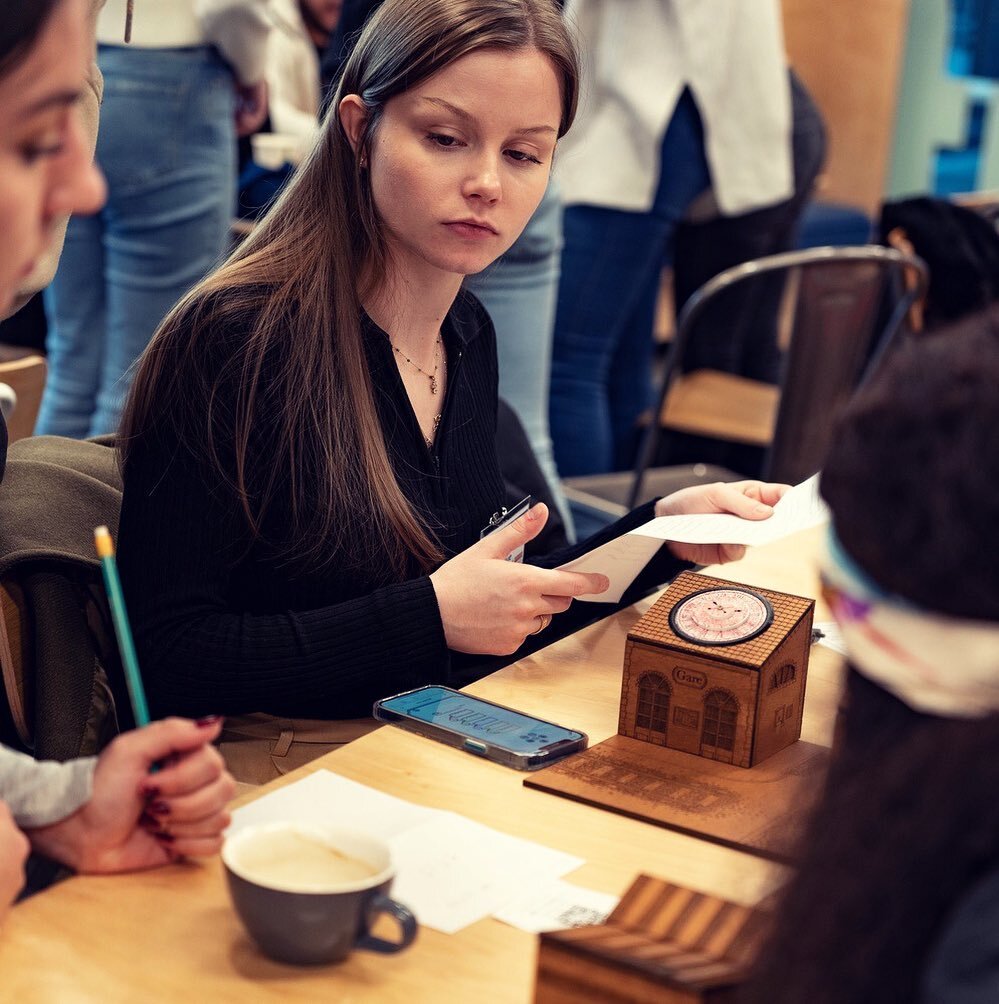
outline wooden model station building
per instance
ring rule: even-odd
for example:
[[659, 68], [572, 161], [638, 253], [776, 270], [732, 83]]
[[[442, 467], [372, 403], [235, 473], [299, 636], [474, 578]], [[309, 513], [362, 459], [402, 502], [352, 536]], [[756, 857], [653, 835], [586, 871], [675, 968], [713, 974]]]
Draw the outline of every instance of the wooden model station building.
[[742, 767], [751, 767], [799, 740], [815, 601], [683, 571], [629, 633], [625, 653], [618, 734]]

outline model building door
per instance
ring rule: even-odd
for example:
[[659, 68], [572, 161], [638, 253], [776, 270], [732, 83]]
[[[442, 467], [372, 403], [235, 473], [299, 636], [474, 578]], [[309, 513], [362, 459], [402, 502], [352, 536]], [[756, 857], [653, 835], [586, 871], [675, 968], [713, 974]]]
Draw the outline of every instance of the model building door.
[[701, 738], [701, 756], [729, 763], [733, 763], [736, 732], [739, 710], [739, 703], [733, 695], [723, 689], [713, 689], [705, 696], [703, 708], [703, 726]]
[[665, 746], [671, 693], [670, 684], [662, 674], [654, 672], [646, 672], [639, 677], [635, 738]]

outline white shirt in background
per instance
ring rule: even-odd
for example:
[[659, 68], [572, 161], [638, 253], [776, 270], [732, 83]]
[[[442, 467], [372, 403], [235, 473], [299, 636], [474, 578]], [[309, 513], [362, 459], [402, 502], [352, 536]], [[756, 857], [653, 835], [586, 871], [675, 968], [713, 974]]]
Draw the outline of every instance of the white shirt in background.
[[690, 87], [704, 124], [706, 153], [718, 208], [728, 216], [786, 200], [793, 192], [790, 96], [779, 0], [566, 0], [566, 17], [577, 29], [583, 63], [583, 84], [577, 121], [560, 145], [556, 163], [565, 203], [596, 205], [643, 212], [651, 207], [659, 178], [661, 141], [684, 86]]
[[[134, 6], [130, 47], [139, 48], [181, 48], [213, 44], [231, 66], [241, 84], [256, 84], [263, 78], [270, 22], [268, 11], [270, 0], [139, 0]], [[97, 41], [102, 44], [123, 46], [127, 0], [108, 0], [97, 21]]]
[[297, 0], [271, 0], [270, 12], [273, 29], [268, 41], [266, 67], [271, 125], [273, 132], [293, 136], [301, 140], [305, 148], [312, 144], [317, 131], [320, 102], [320, 68], [318, 55], [303, 20]]

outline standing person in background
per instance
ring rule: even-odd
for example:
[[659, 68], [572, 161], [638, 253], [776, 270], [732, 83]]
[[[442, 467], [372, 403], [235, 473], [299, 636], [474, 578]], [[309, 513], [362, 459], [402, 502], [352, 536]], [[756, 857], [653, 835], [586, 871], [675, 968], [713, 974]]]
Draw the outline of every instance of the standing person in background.
[[305, 156], [318, 134], [321, 101], [320, 60], [340, 16], [341, 0], [270, 0], [269, 15], [272, 27], [267, 46], [266, 75], [269, 115], [259, 136], [274, 134], [279, 137], [281, 158], [270, 151], [257, 162], [258, 149], [251, 136], [239, 144], [238, 214], [242, 219], [255, 220], [260, 218], [287, 182], [296, 164]]
[[[548, 497], [557, 507], [568, 538], [574, 539], [572, 517], [562, 492], [549, 427], [549, 391], [551, 383], [552, 346], [562, 250], [562, 202], [557, 181], [551, 178], [540, 205], [513, 246], [491, 266], [465, 283], [482, 303], [496, 328], [500, 395], [519, 419], [548, 487]], [[384, 0], [344, 0], [342, 17], [321, 65], [324, 88], [333, 87], [362, 26]], [[514, 449], [520, 437], [506, 435], [502, 429], [499, 445], [501, 468], [508, 469], [503, 447]], [[563, 0], [550, 0], [553, 6], [561, 8]], [[517, 467], [517, 458], [512, 458], [511, 467]]]
[[97, 158], [109, 181], [109, 203], [98, 216], [71, 220], [60, 268], [46, 295], [51, 327], [48, 346], [49, 373], [36, 431], [80, 437], [115, 432], [129, 379], [128, 371], [171, 306], [217, 262], [226, 247], [235, 198], [235, 136], [256, 129], [266, 114], [264, 62], [268, 31], [267, 0], [178, 0], [170, 4], [138, 3], [129, 45], [122, 42], [127, 0], [109, 0], [97, 20], [98, 62], [106, 80]]
[[566, 15], [578, 25], [590, 87], [582, 95], [578, 127], [563, 146], [557, 173], [567, 208], [564, 219], [565, 242], [554, 339], [550, 414], [557, 466], [564, 477], [629, 467], [637, 441], [638, 421], [650, 402], [653, 321], [661, 268], [670, 255], [676, 228], [694, 200], [710, 187], [720, 212], [728, 216], [787, 201], [793, 192], [791, 99], [778, 0], [618, 0], [567, 0]]
[[273, 132], [297, 137], [302, 141], [303, 151], [316, 139], [321, 102], [320, 59], [340, 18], [342, 0], [271, 0], [271, 17], [273, 28], [268, 43], [266, 69], [270, 123]]
[[[497, 332], [500, 395], [519, 418], [531, 448], [549, 487], [551, 499], [558, 508], [569, 539], [574, 539], [572, 516], [562, 492], [549, 426], [549, 393], [551, 382], [551, 357], [562, 248], [562, 206], [557, 180], [551, 179], [540, 204], [521, 235], [509, 251], [483, 272], [466, 280], [466, 287], [478, 297], [489, 314]], [[500, 458], [504, 468], [503, 443], [499, 440]]]

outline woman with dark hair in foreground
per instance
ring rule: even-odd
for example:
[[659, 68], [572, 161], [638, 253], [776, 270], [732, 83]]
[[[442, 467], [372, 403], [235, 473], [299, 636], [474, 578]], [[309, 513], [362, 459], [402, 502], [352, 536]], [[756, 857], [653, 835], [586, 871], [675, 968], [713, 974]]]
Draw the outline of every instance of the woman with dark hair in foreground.
[[823, 473], [822, 490], [832, 510], [834, 528], [823, 575], [831, 605], [844, 630], [850, 666], [837, 743], [823, 801], [804, 841], [799, 871], [777, 908], [776, 932], [760, 963], [753, 1001], [819, 1004], [902, 1001], [991, 1002], [999, 1000], [999, 453], [999, 312], [992, 310], [928, 337], [903, 344], [849, 406]]
[[[82, 872], [103, 873], [141, 869], [168, 863], [183, 855], [209, 855], [217, 851], [229, 819], [225, 807], [235, 788], [211, 742], [218, 736], [222, 723], [214, 716], [194, 722], [171, 719], [120, 736], [99, 756], [62, 763], [42, 762], [0, 746], [0, 919], [24, 884], [24, 862], [29, 848]], [[0, 317], [13, 303], [18, 289], [50, 246], [53, 231], [67, 214], [94, 212], [104, 201], [104, 183], [93, 166], [77, 109], [91, 57], [86, 0], [35, 0], [0, 7]], [[0, 478], [4, 469], [7, 442], [6, 427], [0, 417]], [[153, 777], [149, 776], [156, 762], [163, 768]]]

